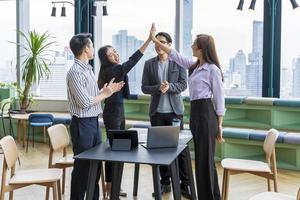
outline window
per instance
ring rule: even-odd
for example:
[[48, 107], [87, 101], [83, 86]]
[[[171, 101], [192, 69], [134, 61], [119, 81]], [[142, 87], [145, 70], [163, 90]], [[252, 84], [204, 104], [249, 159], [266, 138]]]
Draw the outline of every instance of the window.
[[300, 45], [299, 47], [300, 39], [299, 37], [300, 33], [300, 28], [297, 24], [299, 23], [300, 13], [299, 7], [293, 11], [291, 4], [287, 1], [282, 1], [282, 26], [281, 28], [282, 32], [281, 37], [282, 35], [281, 44], [281, 74], [280, 97], [283, 98], [300, 98]]
[[194, 39], [197, 34], [201, 33], [205, 33], [213, 36], [215, 40], [217, 51], [220, 61], [224, 77], [225, 94], [229, 96], [235, 95], [252, 96], [261, 96], [262, 92], [262, 64], [263, 42], [263, 1], [257, 1], [254, 11], [248, 9], [250, 1], [245, 1], [244, 7], [243, 11], [236, 10], [239, 1], [206, 0], [208, 1], [194, 1], [193, 27], [192, 34]]
[[14, 1], [0, 1], [0, 20], [1, 24], [0, 39], [0, 48], [1, 46], [0, 53], [1, 57], [0, 62], [0, 82], [4, 82], [8, 83], [15, 82], [16, 80], [16, 44], [14, 44], [16, 41], [16, 2]]
[[[56, 98], [67, 98], [66, 81], [66, 74], [69, 69], [73, 63], [74, 57], [69, 48], [69, 42], [70, 38], [74, 35], [74, 7], [69, 4], [65, 4], [66, 10], [66, 17], [60, 17], [60, 13], [62, 4], [56, 4], [56, 17], [51, 17], [51, 10], [52, 6], [51, 1], [47, 0], [30, 0], [30, 30], [35, 30], [39, 33], [44, 33], [46, 31], [52, 35], [57, 43], [53, 50], [54, 50], [55, 62], [49, 66], [51, 73], [50, 78], [41, 80], [40, 84], [36, 89], [37, 94], [39, 97]], [[75, 1], [71, 1], [72, 3]]]
[[[156, 23], [157, 31], [161, 31], [168, 32], [174, 40], [175, 16], [175, 0], [154, 0], [150, 1], [142, 0], [110, 0], [107, 4], [107, 8], [109, 15], [104, 17], [102, 21], [103, 27], [102, 45], [112, 45], [119, 53], [121, 62], [125, 62], [143, 43], [147, 39], [152, 21]], [[142, 94], [141, 89], [141, 82], [144, 62], [150, 58], [156, 56], [156, 54], [153, 45], [148, 48], [143, 57], [133, 69], [128, 73], [131, 94]]]

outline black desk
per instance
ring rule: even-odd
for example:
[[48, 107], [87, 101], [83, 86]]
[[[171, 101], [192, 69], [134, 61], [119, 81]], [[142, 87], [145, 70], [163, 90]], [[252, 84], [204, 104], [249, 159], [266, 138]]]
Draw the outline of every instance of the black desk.
[[[192, 200], [196, 200], [196, 195], [194, 179], [192, 169], [190, 153], [189, 146], [185, 146], [187, 147], [183, 150], [186, 152], [187, 158], [187, 166], [189, 178], [189, 183], [191, 191], [191, 198]], [[181, 145], [185, 145], [189, 143], [192, 139], [193, 138], [191, 132], [187, 130], [182, 130], [179, 135], [179, 144]], [[138, 188], [139, 171], [140, 165], [139, 163], [135, 163], [134, 179], [133, 196], [137, 196]], [[138, 137], [139, 143], [143, 143], [147, 141], [147, 128], [130, 128], [130, 130], [137, 130], [138, 132]], [[176, 165], [177, 169], [177, 174], [179, 171], [178, 166], [178, 162]], [[178, 176], [179, 178], [179, 174], [178, 174]]]
[[[185, 145], [186, 141], [184, 140], [180, 140], [180, 143], [177, 148], [146, 149], [140, 146], [132, 151], [112, 151], [108, 143], [103, 143], [96, 146], [74, 157], [76, 159], [90, 160], [90, 166], [87, 189], [86, 199], [89, 200], [93, 199], [94, 185], [96, 177], [98, 163], [102, 161], [110, 161], [113, 163], [112, 186], [112, 193], [111, 200], [118, 200], [119, 196], [123, 167], [124, 163], [148, 164], [152, 166], [153, 178], [155, 197], [156, 200], [160, 200], [161, 196], [159, 176], [159, 165], [169, 165], [171, 170], [171, 176], [173, 191], [174, 200], [181, 200], [181, 193], [180, 189], [178, 171], [176, 163], [176, 159], [181, 152], [186, 150], [189, 151], [187, 146]], [[192, 199], [196, 199], [192, 171], [191, 162], [188, 162], [189, 168], [189, 177], [192, 177], [191, 180]], [[135, 182], [135, 186], [137, 192], [137, 182]], [[136, 178], [136, 172], [135, 174], [135, 180]], [[151, 192], [148, 194], [151, 195]]]

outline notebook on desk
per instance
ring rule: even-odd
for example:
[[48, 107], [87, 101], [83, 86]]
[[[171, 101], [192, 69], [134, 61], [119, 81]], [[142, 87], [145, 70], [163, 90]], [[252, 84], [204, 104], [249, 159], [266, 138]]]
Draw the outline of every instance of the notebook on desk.
[[148, 149], [153, 148], [164, 148], [177, 147], [178, 145], [179, 136], [180, 128], [179, 126], [157, 126], [153, 127], [149, 127], [148, 130], [147, 138], [147, 142], [143, 144], [141, 144], [142, 146]]

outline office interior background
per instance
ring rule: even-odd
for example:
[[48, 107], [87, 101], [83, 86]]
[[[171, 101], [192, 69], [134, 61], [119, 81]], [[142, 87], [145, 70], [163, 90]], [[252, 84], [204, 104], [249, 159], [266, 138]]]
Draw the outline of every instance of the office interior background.
[[[110, 0], [106, 2], [107, 6], [108, 16], [102, 16], [102, 1], [96, 1], [98, 15], [92, 17], [96, 49], [105, 44], [112, 44], [120, 54], [121, 61], [125, 61], [142, 43], [146, 39], [151, 23], [155, 21], [158, 31], [169, 32], [174, 39], [173, 45], [185, 55], [191, 57], [191, 44], [196, 35], [200, 33], [209, 33], [215, 38], [219, 56], [225, 80], [226, 96], [263, 96], [262, 89], [269, 86], [263, 84], [263, 62], [264, 54], [263, 45], [264, 35], [264, 0], [256, 1], [255, 10], [247, 9], [251, 2], [246, 0], [242, 11], [236, 9], [239, 2], [235, 0], [226, 1], [218, 0], [183, 0], [181, 4], [174, 0], [128, 0], [124, 1]], [[65, 76], [72, 63], [74, 58], [68, 46], [69, 39], [75, 32], [74, 11], [74, 7], [70, 4], [53, 3], [48, 0], [20, 0], [21, 14], [19, 22], [21, 31], [35, 30], [41, 34], [46, 31], [54, 37], [57, 44], [53, 50], [55, 62], [50, 65], [51, 75], [49, 79], [43, 79], [39, 85], [34, 88], [34, 95], [40, 98], [66, 99], [67, 95], [66, 91]], [[297, 22], [300, 16], [300, 9], [293, 9], [289, 0], [278, 1], [281, 7], [277, 12], [281, 11], [280, 33], [276, 29], [275, 34], [281, 34], [280, 46], [275, 46], [277, 52], [276, 57], [280, 56], [280, 63], [275, 63], [280, 70], [275, 73], [281, 77], [276, 81], [280, 86], [277, 96], [283, 98], [300, 98], [300, 47], [299, 43], [300, 27]], [[1, 47], [0, 52], [1, 56], [0, 65], [0, 82], [9, 83], [17, 81], [16, 68], [17, 62], [16, 47], [15, 43], [17, 39], [16, 27], [17, 17], [17, 2], [13, 0], [1, 0], [0, 5], [0, 21], [1, 25], [0, 40]], [[138, 64], [129, 74], [131, 94], [141, 94], [141, 77], [144, 61], [156, 55], [152, 44]], [[99, 62], [95, 53], [94, 67], [96, 74], [99, 70]], [[66, 9], [66, 16], [61, 18], [61, 9], [64, 5]], [[56, 17], [51, 16], [51, 10], [54, 5], [56, 9]], [[266, 44], [265, 51], [271, 51]], [[186, 90], [183, 95], [188, 95]], [[179, 10], [178, 6], [183, 6]]]
[[[43, 0], [0, 0], [0, 88], [17, 82], [22, 86], [22, 66], [24, 51], [15, 44], [25, 41], [20, 35], [19, 30], [26, 34], [32, 30], [42, 33], [48, 32], [56, 43], [50, 55], [56, 59], [49, 66], [51, 72], [50, 77], [41, 79], [40, 83], [33, 85], [32, 92], [35, 102], [30, 109], [40, 111], [67, 112], [67, 99], [66, 74], [73, 63], [74, 57], [69, 47], [69, 39], [78, 32], [89, 32], [93, 34], [93, 40], [95, 48], [95, 59], [91, 62], [97, 79], [100, 66], [96, 51], [102, 46], [109, 44], [116, 48], [120, 55], [121, 62], [126, 61], [131, 54], [136, 51], [147, 38], [151, 24], [154, 22], [158, 31], [169, 32], [173, 39], [172, 46], [187, 57], [191, 57], [191, 46], [196, 35], [202, 33], [211, 34], [214, 38], [223, 73], [226, 98], [226, 107], [227, 111], [224, 120], [224, 128], [235, 127], [236, 134], [244, 133], [244, 129], [250, 130], [254, 133], [257, 129], [266, 131], [270, 128], [277, 128], [286, 135], [294, 134], [291, 143], [277, 145], [279, 173], [279, 191], [295, 196], [299, 187], [300, 153], [300, 122], [299, 118], [300, 92], [300, 10], [296, 0], [141, 0], [72, 0], [65, 1]], [[216, 152], [219, 160], [229, 156], [258, 158], [262, 160], [264, 154], [260, 150], [258, 155], [253, 156], [262, 146], [261, 141], [250, 141], [249, 136], [246, 142], [243, 137], [236, 140], [226, 136], [224, 146], [219, 146]], [[129, 81], [131, 94], [140, 96], [144, 95], [141, 90], [141, 82], [144, 62], [157, 54], [152, 43], [139, 63], [129, 72]], [[243, 175], [241, 179], [235, 179], [231, 191], [232, 199], [240, 200], [239, 191], [243, 191], [244, 199], [266, 190], [265, 181], [257, 182], [251, 178], [250, 193], [244, 181], [250, 177]], [[149, 97], [145, 99], [130, 100], [125, 102], [125, 107], [129, 109], [125, 119], [147, 121]], [[186, 127], [188, 124], [189, 111], [188, 95], [188, 89], [183, 92], [186, 111], [184, 117]], [[43, 146], [44, 155], [40, 153], [38, 148], [31, 150], [35, 155], [42, 156], [43, 164], [47, 163], [48, 147]], [[222, 176], [222, 169], [218, 163], [219, 183]], [[283, 103], [275, 105], [271, 98], [275, 98]], [[43, 196], [45, 191], [33, 190]], [[231, 128], [223, 132], [232, 134]], [[24, 162], [26, 167], [32, 167], [29, 163]], [[26, 154], [22, 153], [23, 158], [27, 161]], [[243, 100], [250, 97], [248, 104]], [[253, 7], [249, 9], [252, 2], [256, 2]], [[133, 178], [125, 173], [129, 180]], [[237, 152], [241, 147], [246, 149]], [[19, 196], [23, 195], [22, 191]]]

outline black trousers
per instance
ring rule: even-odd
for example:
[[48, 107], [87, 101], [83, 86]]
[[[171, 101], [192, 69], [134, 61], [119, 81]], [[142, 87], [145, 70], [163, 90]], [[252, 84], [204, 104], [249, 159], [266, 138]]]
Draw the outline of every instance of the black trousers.
[[[101, 130], [98, 123], [98, 117], [82, 118], [78, 118], [73, 115], [70, 127], [71, 138], [73, 145], [73, 149], [74, 155], [77, 155], [84, 151], [89, 149], [95, 146], [101, 142]], [[84, 200], [84, 196], [86, 191], [88, 177], [89, 175], [89, 168], [90, 162], [85, 160], [75, 160], [73, 170], [71, 176], [71, 195], [70, 200]], [[95, 200], [99, 200], [99, 184], [101, 165], [99, 165], [98, 173], [96, 178], [94, 195], [93, 198]]]
[[[124, 107], [123, 103], [118, 103], [120, 104], [105, 104], [103, 112], [103, 119], [106, 130], [106, 134], [109, 129], [119, 129], [117, 130], [125, 129], [125, 122]], [[107, 182], [111, 182], [112, 178], [112, 162], [105, 162], [105, 181]]]
[[218, 125], [217, 117], [212, 103], [211, 99], [201, 99], [192, 101], [191, 102], [190, 128], [193, 135], [193, 138], [195, 150], [195, 160], [196, 180], [197, 186], [198, 200], [221, 200], [218, 182], [218, 178], [214, 160], [215, 150], [215, 144]]
[[[174, 118], [182, 120], [181, 121], [181, 131], [183, 128], [183, 115], [177, 115], [174, 113], [156, 113], [152, 116], [150, 116], [151, 126], [170, 126], [172, 125], [172, 121]], [[187, 160], [186, 160], [188, 155], [187, 155], [185, 151], [180, 154], [178, 158], [179, 166], [179, 172], [181, 183], [182, 184], [188, 185], [188, 172], [186, 164]], [[170, 170], [168, 166], [160, 166], [161, 185], [162, 184], [170, 184], [170, 177], [171, 175]]]

